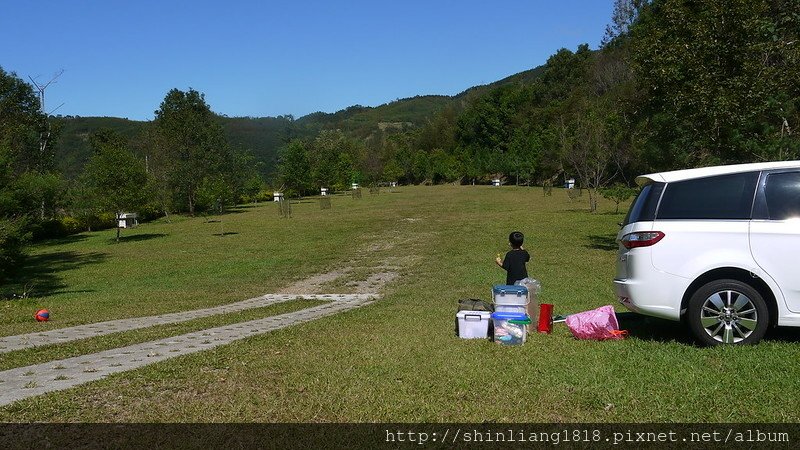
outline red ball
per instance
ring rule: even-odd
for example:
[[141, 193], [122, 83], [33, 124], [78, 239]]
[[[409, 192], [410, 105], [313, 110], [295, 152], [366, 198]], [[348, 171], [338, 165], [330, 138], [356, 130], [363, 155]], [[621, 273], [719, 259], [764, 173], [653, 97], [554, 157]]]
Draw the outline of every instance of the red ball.
[[34, 316], [36, 320], [40, 322], [47, 321], [49, 320], [49, 311], [46, 309], [41, 309], [36, 312], [35, 316]]

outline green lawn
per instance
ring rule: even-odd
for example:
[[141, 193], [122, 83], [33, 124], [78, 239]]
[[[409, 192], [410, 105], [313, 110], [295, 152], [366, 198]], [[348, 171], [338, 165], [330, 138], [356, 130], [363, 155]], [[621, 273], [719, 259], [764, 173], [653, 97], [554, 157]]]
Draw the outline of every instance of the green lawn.
[[[388, 265], [401, 276], [385, 288], [383, 300], [367, 307], [247, 339], [214, 350], [181, 357], [71, 389], [22, 401], [0, 409], [2, 421], [123, 421], [144, 422], [229, 421], [241, 422], [398, 421], [582, 421], [775, 422], [800, 420], [798, 405], [800, 331], [784, 330], [772, 334], [758, 346], [736, 348], [700, 348], [692, 345], [679, 324], [620, 313], [621, 325], [631, 331], [627, 340], [614, 342], [577, 342], [561, 324], [552, 335], [532, 335], [525, 346], [510, 348], [483, 341], [464, 341], [453, 336], [453, 318], [458, 298], [490, 298], [491, 285], [502, 283], [505, 274], [492, 263], [496, 253], [506, 250], [507, 234], [516, 228], [524, 232], [533, 258], [528, 272], [543, 283], [542, 301], [556, 304], [556, 313], [570, 313], [616, 303], [611, 287], [616, 247], [613, 240], [623, 214], [614, 214], [612, 203], [602, 203], [598, 215], [586, 213], [585, 198], [572, 202], [561, 189], [544, 198], [540, 188], [441, 186], [399, 188], [397, 193], [365, 194], [361, 200], [336, 195], [332, 210], [321, 210], [314, 199], [293, 205], [293, 218], [281, 219], [274, 204], [250, 205], [218, 218], [222, 223], [193, 218], [146, 224], [124, 233], [125, 241], [115, 245], [112, 231], [90, 233], [36, 247], [26, 277], [41, 297], [0, 303], [0, 336], [84, 323], [218, 305], [272, 292], [311, 275], [349, 267], [351, 279], [365, 278]], [[176, 326], [100, 338], [69, 345], [2, 354], [3, 368], [44, 361], [44, 351], [60, 357], [93, 352], [109, 346], [181, 333], [203, 326], [285, 312], [276, 309]], [[53, 320], [45, 324], [34, 323], [32, 315], [38, 307], [50, 308]], [[338, 280], [329, 284], [330, 292], [346, 292], [348, 283]], [[2, 290], [20, 290], [21, 286], [5, 286]]]

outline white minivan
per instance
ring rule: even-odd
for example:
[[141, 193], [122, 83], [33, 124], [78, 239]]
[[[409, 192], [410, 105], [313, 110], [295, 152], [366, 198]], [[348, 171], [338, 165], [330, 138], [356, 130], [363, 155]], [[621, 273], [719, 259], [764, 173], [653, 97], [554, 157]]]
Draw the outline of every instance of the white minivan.
[[698, 341], [704, 345], [757, 343], [771, 326], [800, 326], [800, 160], [710, 167], [651, 174], [636, 178], [642, 190], [632, 204], [617, 237], [619, 248], [614, 288], [620, 302], [632, 311], [667, 319], [684, 321]]

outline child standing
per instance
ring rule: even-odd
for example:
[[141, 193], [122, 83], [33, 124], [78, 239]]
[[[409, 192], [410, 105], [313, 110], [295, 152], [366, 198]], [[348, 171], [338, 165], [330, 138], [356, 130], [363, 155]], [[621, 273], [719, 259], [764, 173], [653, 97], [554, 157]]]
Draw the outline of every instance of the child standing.
[[512, 285], [517, 281], [524, 279], [528, 277], [526, 264], [530, 259], [530, 254], [523, 248], [524, 236], [520, 231], [515, 231], [509, 234], [509, 244], [512, 248], [501, 261], [499, 254], [496, 258], [497, 265], [507, 271], [506, 285]]
[[[513, 285], [518, 281], [528, 278], [526, 264], [530, 259], [530, 255], [523, 247], [524, 235], [518, 231], [514, 231], [509, 236], [509, 244], [511, 249], [501, 261], [499, 254], [496, 258], [496, 264], [507, 271], [506, 285]], [[531, 301], [532, 296], [536, 294], [531, 292], [529, 285], [528, 296], [527, 315], [531, 318], [532, 323], [528, 327], [529, 332], [534, 332], [538, 319], [538, 302]]]

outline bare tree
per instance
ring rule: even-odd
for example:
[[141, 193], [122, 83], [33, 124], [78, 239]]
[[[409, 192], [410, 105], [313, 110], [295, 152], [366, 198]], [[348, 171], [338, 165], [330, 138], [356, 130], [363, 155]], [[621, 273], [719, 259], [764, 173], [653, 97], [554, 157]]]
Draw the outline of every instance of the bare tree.
[[575, 112], [570, 121], [565, 120], [564, 116], [560, 117], [559, 134], [561, 147], [565, 161], [572, 167], [577, 175], [580, 185], [588, 189], [590, 212], [596, 212], [599, 193], [599, 189], [612, 180], [617, 173], [614, 162], [616, 154], [613, 141], [602, 119], [589, 109], [582, 107]]
[[35, 79], [29, 76], [29, 78], [38, 92], [40, 104], [40, 109], [44, 117], [45, 122], [40, 133], [40, 141], [39, 145], [40, 149], [40, 154], [44, 155], [47, 150], [51, 134], [51, 127], [48, 119], [50, 114], [51, 114], [61, 107], [63, 103], [58, 106], [51, 111], [47, 111], [45, 103], [45, 93], [47, 88], [52, 84], [56, 82], [59, 77], [63, 74], [64, 70], [62, 69], [52, 76], [50, 80], [43, 84], [38, 83]]
[[607, 25], [604, 36], [601, 42], [601, 46], [606, 46], [619, 36], [626, 35], [631, 27], [637, 19], [642, 8], [649, 4], [651, 0], [615, 0], [611, 19], [611, 23]]

